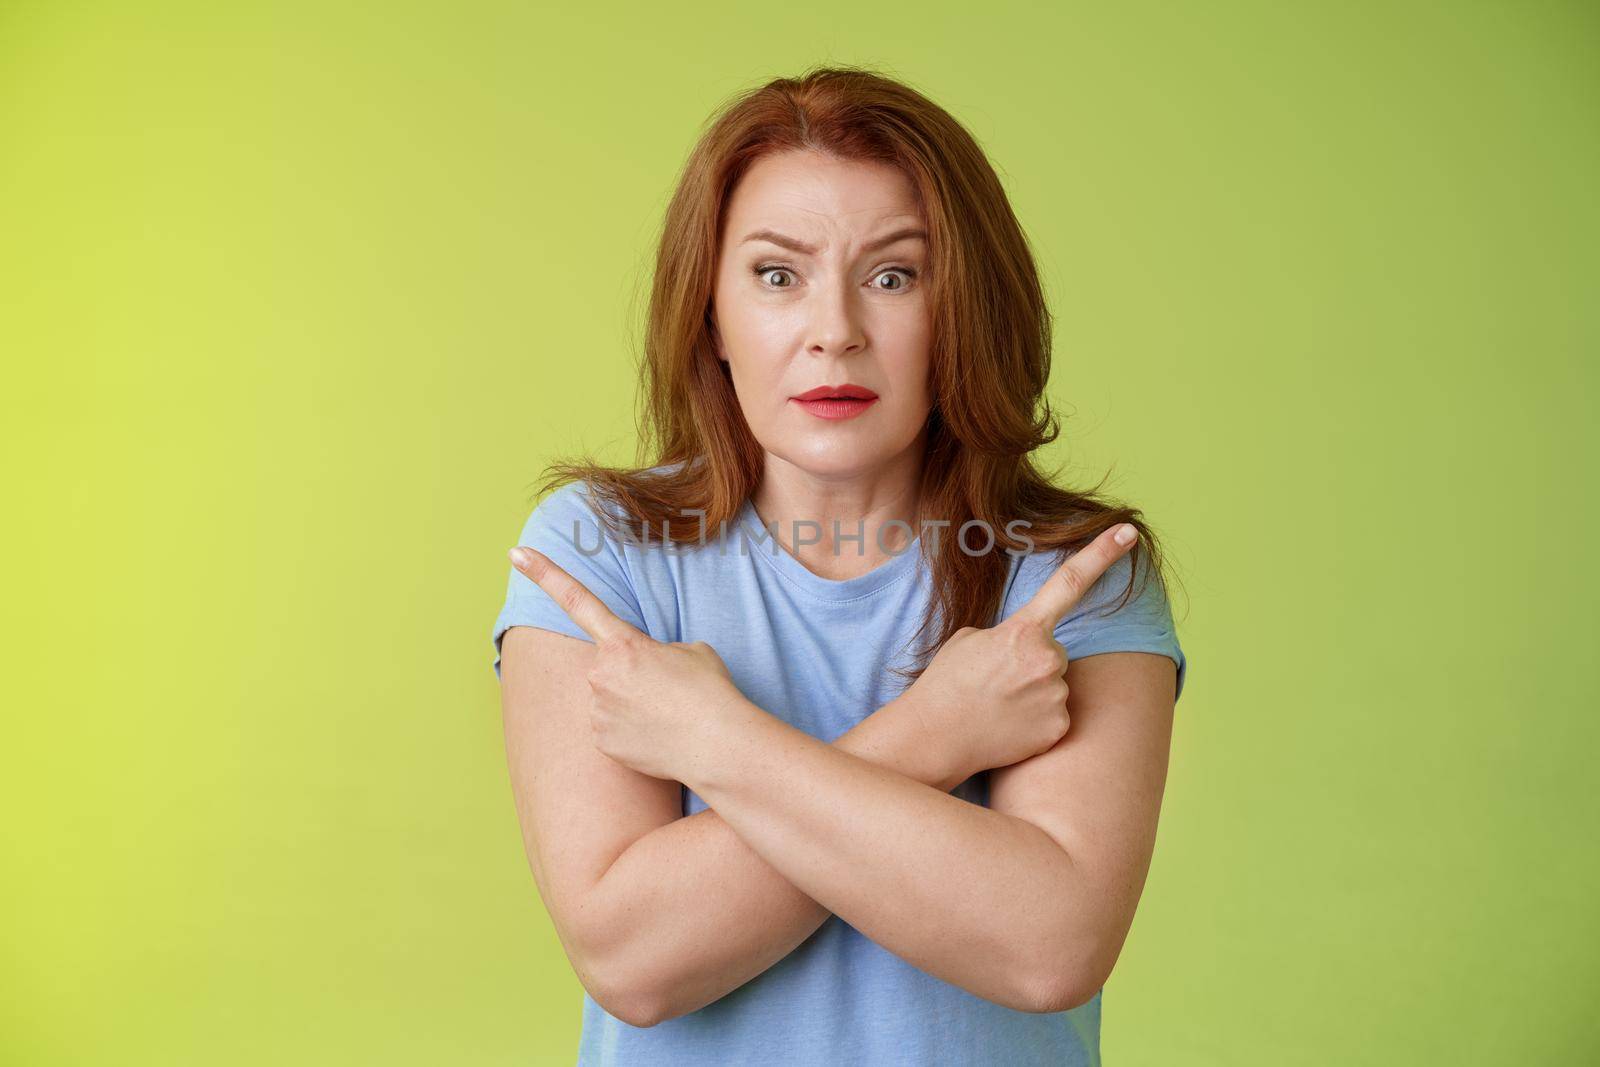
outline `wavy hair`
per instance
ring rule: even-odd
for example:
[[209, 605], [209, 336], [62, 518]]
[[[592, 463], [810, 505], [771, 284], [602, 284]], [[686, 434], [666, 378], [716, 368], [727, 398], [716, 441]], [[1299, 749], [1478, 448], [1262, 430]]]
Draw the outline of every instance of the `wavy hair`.
[[1160, 546], [1138, 510], [1105, 498], [1095, 489], [1078, 491], [1058, 486], [1029, 457], [1060, 434], [1045, 395], [1051, 364], [1052, 320], [1027, 240], [994, 169], [973, 137], [950, 114], [907, 85], [870, 68], [827, 66], [770, 81], [731, 100], [712, 117], [683, 167], [659, 234], [640, 368], [636, 467], [609, 467], [585, 458], [547, 465], [540, 495], [573, 480], [587, 481], [607, 525], [620, 536], [688, 543], [734, 519], [762, 479], [764, 454], [737, 402], [728, 366], [718, 358], [712, 303], [725, 208], [735, 187], [754, 161], [768, 153], [812, 149], [839, 159], [888, 163], [909, 176], [928, 229], [932, 409], [928, 419], [920, 511], [949, 521], [951, 532], [980, 519], [994, 532], [995, 549], [975, 556], [952, 545], [953, 537], [923, 538], [920, 547], [932, 574], [933, 595], [917, 638], [933, 635], [913, 652], [914, 668], [896, 673], [915, 680], [939, 646], [960, 628], [992, 626], [1000, 605], [1010, 557], [998, 548], [1026, 549], [1005, 531], [1006, 523], [1026, 519], [1033, 551], [1079, 549], [1116, 523], [1130, 522], [1139, 532], [1120, 606], [1135, 594], [1136, 577], [1154, 575], [1165, 590]]

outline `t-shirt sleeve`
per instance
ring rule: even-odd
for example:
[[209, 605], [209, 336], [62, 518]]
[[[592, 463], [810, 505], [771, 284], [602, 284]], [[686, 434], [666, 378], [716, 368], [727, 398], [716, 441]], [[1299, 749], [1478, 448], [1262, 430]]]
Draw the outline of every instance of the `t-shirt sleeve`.
[[[550, 493], [530, 514], [515, 544], [538, 549], [600, 599], [615, 615], [639, 629], [648, 632], [639, 600], [625, 563], [621, 543], [602, 523], [589, 487], [581, 482], [571, 482]], [[588, 641], [593, 641], [543, 589], [510, 564], [506, 598], [492, 628], [495, 675], [500, 676], [502, 636], [512, 626], [529, 626], [553, 631]]]
[[[1131, 554], [1124, 554], [1100, 577], [1054, 629], [1054, 637], [1066, 650], [1071, 661], [1100, 653], [1124, 651], [1150, 652], [1170, 657], [1177, 667], [1176, 694], [1181, 696], [1186, 676], [1187, 659], [1178, 641], [1166, 592], [1149, 565], [1148, 556], [1142, 554], [1132, 596], [1120, 606], [1132, 567]], [[1048, 552], [1032, 558], [1036, 563], [1027, 589], [1020, 589], [1011, 610], [1023, 603], [1066, 557]]]
[[1054, 630], [1055, 639], [1066, 649], [1070, 659], [1080, 659], [1100, 652], [1135, 651], [1163, 654], [1175, 661], [1177, 672], [1175, 698], [1181, 695], [1186, 673], [1186, 657], [1178, 641], [1166, 592], [1148, 562], [1148, 557], [1142, 553], [1133, 593], [1127, 602], [1118, 607], [1128, 583], [1132, 556], [1126, 553], [1108, 569]]

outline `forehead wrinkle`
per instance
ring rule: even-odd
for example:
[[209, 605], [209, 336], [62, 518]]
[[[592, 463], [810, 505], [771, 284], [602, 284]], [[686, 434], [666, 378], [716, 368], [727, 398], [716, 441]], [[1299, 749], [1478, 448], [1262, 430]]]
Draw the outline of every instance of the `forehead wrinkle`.
[[[926, 245], [928, 236], [920, 216], [902, 211], [886, 212], [881, 208], [862, 208], [841, 217], [806, 209], [799, 209], [810, 215], [819, 215], [829, 220], [869, 212], [883, 212], [879, 221], [905, 220], [902, 225], [884, 229], [881, 234], [861, 241], [858, 245], [864, 250], [878, 250], [904, 241], [919, 240]], [[819, 239], [806, 232], [810, 228], [786, 226], [781, 224], [758, 226], [737, 241], [740, 245], [759, 240], [765, 240], [783, 247], [788, 247], [801, 254], [818, 254], [830, 248], [826, 233]], [[823, 226], [824, 231], [837, 227]], [[798, 245], [810, 245], [809, 250]]]

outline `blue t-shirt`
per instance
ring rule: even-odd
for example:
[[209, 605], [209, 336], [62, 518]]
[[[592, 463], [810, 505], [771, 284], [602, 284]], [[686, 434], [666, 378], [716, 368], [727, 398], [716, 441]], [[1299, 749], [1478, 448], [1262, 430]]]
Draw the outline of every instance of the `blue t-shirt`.
[[[840, 581], [816, 576], [776, 542], [748, 502], [726, 531], [708, 530], [704, 543], [675, 551], [663, 547], [659, 534], [644, 544], [610, 536], [599, 521], [589, 486], [574, 481], [549, 494], [530, 515], [518, 543], [543, 551], [633, 626], [664, 642], [706, 641], [721, 656], [739, 689], [758, 707], [829, 743], [900, 693], [905, 683], [888, 669], [911, 666], [910, 648], [929, 601], [932, 579], [917, 542], [865, 574]], [[807, 940], [765, 972], [695, 1012], [642, 1029], [618, 1020], [585, 994], [579, 1065], [829, 1064], [1098, 1065], [1102, 991], [1072, 1011], [1030, 1014], [991, 1002], [917, 969], [831, 914]], [[1130, 563], [1125, 554], [1053, 631], [1072, 659], [1113, 651], [1159, 652], [1175, 660], [1180, 694], [1186, 667], [1162, 588], [1152, 575], [1139, 595], [1114, 614], [1101, 610], [1121, 597]], [[543, 590], [512, 567], [505, 604], [492, 628], [498, 677], [500, 639], [507, 628], [523, 624], [590, 639]], [[1011, 558], [1000, 620], [1027, 601], [1063, 558], [1047, 551]], [[980, 772], [951, 792], [981, 806], [988, 804], [988, 772]], [[684, 816], [706, 810], [700, 796], [683, 787]], [[977, 550], [982, 540], [970, 531], [967, 544]]]

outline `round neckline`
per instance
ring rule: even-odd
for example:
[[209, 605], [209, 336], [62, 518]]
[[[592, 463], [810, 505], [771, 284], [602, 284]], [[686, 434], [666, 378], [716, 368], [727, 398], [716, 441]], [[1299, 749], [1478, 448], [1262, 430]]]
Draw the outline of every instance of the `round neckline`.
[[920, 533], [901, 551], [867, 572], [842, 580], [829, 579], [812, 572], [787, 549], [768, 527], [763, 526], [751, 500], [747, 498], [739, 513], [739, 522], [747, 538], [743, 550], [762, 559], [786, 580], [818, 598], [839, 601], [858, 599], [883, 589], [911, 571], [921, 554], [922, 545]]

